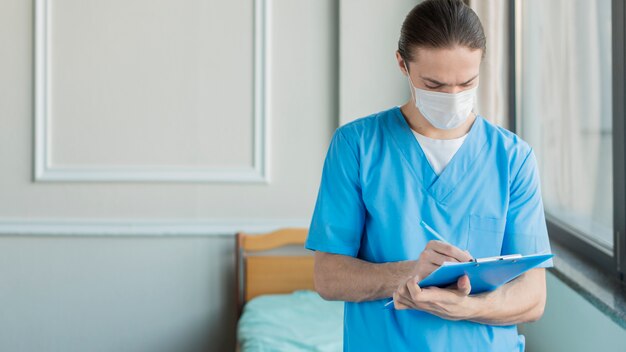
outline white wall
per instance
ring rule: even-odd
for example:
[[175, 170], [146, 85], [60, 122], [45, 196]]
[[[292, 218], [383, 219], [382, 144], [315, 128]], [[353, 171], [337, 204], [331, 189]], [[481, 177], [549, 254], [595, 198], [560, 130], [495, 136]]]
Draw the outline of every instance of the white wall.
[[230, 350], [234, 340], [233, 259], [234, 237], [143, 237], [121, 236], [114, 238], [98, 236], [60, 237], [4, 236], [0, 241], [0, 351], [94, 351], [223, 351]]
[[548, 272], [547, 279], [547, 299], [546, 308], [542, 318], [538, 322], [520, 325], [520, 330], [526, 338], [528, 352], [559, 351], [581, 352], [586, 351], [623, 351], [626, 344], [626, 331], [611, 319], [553, 275]]
[[[33, 181], [34, 147], [35, 82], [34, 1], [10, 0], [0, 2], [0, 97], [0, 233], [0, 351], [224, 351], [234, 345], [233, 233], [238, 230], [261, 230], [296, 224], [307, 226], [314, 202], [328, 140], [337, 123], [336, 58], [336, 25], [328, 20], [336, 17], [334, 1], [268, 1], [267, 57], [266, 103], [268, 182], [214, 182], [188, 182], [187, 170], [199, 165], [212, 172], [233, 166], [247, 171], [252, 166], [254, 138], [253, 1], [223, 2], [191, 1], [88, 1], [50, 0], [49, 49], [48, 124], [50, 130], [48, 179]], [[93, 178], [131, 179], [136, 169], [141, 181], [93, 181]], [[152, 181], [173, 165], [171, 181]], [[173, 236], [158, 237], [165, 231]], [[102, 232], [115, 236], [95, 236]]]
[[[403, 103], [409, 92], [393, 60], [399, 22], [413, 2], [371, 2], [319, 0], [151, 1], [3, 0], [0, 7], [0, 243], [0, 351], [229, 351], [234, 344], [233, 253], [235, 231], [264, 231], [283, 226], [307, 226], [313, 208], [328, 140], [339, 123], [339, 105], [347, 120]], [[266, 23], [266, 41], [260, 46], [254, 5], [266, 3], [267, 13], [256, 12]], [[370, 40], [363, 56], [357, 50], [368, 35]], [[48, 5], [47, 24], [41, 17], [43, 6]], [[377, 20], [368, 24], [364, 16], [378, 15]], [[361, 59], [358, 70], [350, 64]], [[378, 91], [381, 99], [369, 97]]]
[[400, 105], [410, 99], [410, 88], [407, 78], [403, 75], [398, 67], [395, 53], [398, 47], [398, 42], [401, 25], [408, 13], [419, 1], [415, 0], [399, 0], [382, 2], [378, 0], [340, 0], [340, 7], [340, 88], [340, 123], [344, 124], [360, 117], [383, 110], [395, 105]]
[[[0, 213], [4, 218], [31, 219], [51, 218], [178, 219], [233, 218], [305, 218], [310, 211], [326, 141], [336, 122], [336, 84], [331, 74], [335, 68], [335, 32], [328, 22], [336, 8], [331, 1], [268, 1], [268, 39], [264, 49], [253, 51], [254, 5], [265, 1], [239, 1], [236, 6], [199, 6], [208, 2], [199, 0], [153, 2], [136, 0], [115, 2], [48, 0], [36, 2], [50, 6], [48, 38], [48, 80], [45, 96], [50, 104], [33, 104], [33, 80], [40, 83], [40, 76], [33, 73], [33, 55], [45, 55], [40, 51], [34, 52], [32, 3], [23, 1], [5, 1], [2, 6], [4, 46], [2, 83], [11, 96], [2, 104], [3, 118], [2, 140], [6, 143], [3, 169], [12, 171], [4, 175], [1, 186], [4, 196], [13, 201], [1, 204]], [[245, 175], [252, 174], [255, 139], [255, 90], [264, 98], [266, 110], [259, 113], [267, 124], [266, 149], [262, 153], [268, 161], [265, 182], [246, 181]], [[255, 86], [254, 62], [260, 54], [267, 60], [265, 86]], [[46, 150], [33, 149], [33, 128], [46, 126], [49, 134]], [[32, 162], [48, 155], [41, 182], [31, 183]], [[149, 180], [169, 177], [174, 182], [83, 182], [94, 179]], [[236, 24], [223, 27], [224, 20], [213, 28], [205, 23], [230, 16]], [[46, 111], [44, 120], [34, 126], [32, 117], [38, 109]], [[207, 170], [206, 182], [186, 184], [188, 178], [204, 179], [199, 170]], [[43, 182], [52, 178], [70, 182]]]

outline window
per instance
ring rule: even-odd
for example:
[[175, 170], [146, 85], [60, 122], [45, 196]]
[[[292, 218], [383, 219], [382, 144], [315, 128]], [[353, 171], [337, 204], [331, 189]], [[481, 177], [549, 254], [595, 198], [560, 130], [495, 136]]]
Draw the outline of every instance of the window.
[[597, 0], [559, 1], [527, 0], [522, 2], [521, 29], [522, 46], [519, 132], [533, 147], [536, 153], [542, 180], [542, 192], [547, 217], [567, 223], [590, 240], [610, 250], [613, 245], [613, 224], [611, 122], [612, 118], [611, 95], [611, 0]]
[[515, 131], [533, 146], [538, 160], [545, 211], [552, 239], [574, 247], [585, 256], [622, 276], [626, 270], [625, 229], [626, 207], [624, 167], [626, 160], [624, 152], [624, 33], [624, 3], [619, 0], [520, 0], [512, 2], [511, 18], [515, 27], [513, 59], [515, 70], [512, 74], [515, 91]]

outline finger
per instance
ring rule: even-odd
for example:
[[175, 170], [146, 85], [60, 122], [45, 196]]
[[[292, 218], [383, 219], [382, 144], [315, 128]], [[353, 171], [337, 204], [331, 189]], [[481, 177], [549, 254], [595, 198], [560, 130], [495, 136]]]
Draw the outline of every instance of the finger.
[[453, 283], [449, 285], [444, 287], [446, 289], [454, 289], [454, 290], [458, 289], [457, 283], [455, 283], [457, 282]]
[[395, 291], [398, 296], [399, 297], [403, 298], [403, 299], [411, 301], [411, 295], [409, 291], [406, 283], [412, 280], [410, 278], [409, 280], [400, 284], [399, 288]]
[[441, 243], [442, 247], [438, 246], [432, 249], [441, 255], [446, 256], [452, 258], [457, 262], [470, 262], [473, 258], [470, 253], [452, 245], [445, 243]]
[[427, 248], [431, 249], [442, 254], [458, 259], [459, 261], [463, 261], [466, 257], [468, 253], [453, 245], [443, 241], [437, 240], [432, 240], [428, 242]]
[[445, 261], [446, 262], [451, 262], [455, 263], [460, 262], [457, 258], [451, 257], [440, 253], [433, 250], [433, 254], [426, 258], [432, 263], [432, 264], [438, 267], [443, 265]]
[[409, 307], [404, 304], [400, 303], [400, 298], [396, 292], [393, 296], [394, 306], [395, 309], [398, 310], [408, 309]]
[[462, 293], [464, 295], [469, 295], [471, 291], [471, 284], [468, 276], [466, 275], [462, 275], [457, 281], [457, 287], [458, 291]]
[[400, 297], [407, 300], [412, 300], [411, 295], [407, 288], [405, 283], [405, 290], [404, 288], [401, 292], [400, 290], [396, 291], [396, 295], [397, 293], [398, 297]]
[[424, 263], [418, 272], [418, 276], [421, 278], [426, 277], [431, 273], [440, 267], [436, 265], [429, 262], [428, 263]]
[[404, 282], [400, 284], [396, 290], [396, 292], [400, 295], [409, 295], [406, 286], [406, 282]]
[[394, 307], [396, 307], [396, 309], [412, 309], [415, 307], [414, 306], [413, 302], [409, 299], [408, 299], [398, 296], [394, 301]]
[[466, 288], [465, 281], [461, 281], [464, 279], [462, 278], [466, 276], [467, 275], [461, 276], [455, 281], [455, 282], [444, 287], [446, 289], [453, 290], [457, 290], [461, 292], [463, 292]]
[[419, 280], [419, 276], [416, 275], [413, 279], [407, 281], [406, 285], [409, 292], [410, 296], [413, 301], [417, 300], [421, 291], [421, 289], [418, 284]]
[[454, 258], [461, 262], [466, 262], [471, 260], [472, 256], [468, 252], [461, 249], [450, 244], [439, 241], [433, 240], [428, 243], [428, 247], [433, 249], [435, 251], [446, 256]]

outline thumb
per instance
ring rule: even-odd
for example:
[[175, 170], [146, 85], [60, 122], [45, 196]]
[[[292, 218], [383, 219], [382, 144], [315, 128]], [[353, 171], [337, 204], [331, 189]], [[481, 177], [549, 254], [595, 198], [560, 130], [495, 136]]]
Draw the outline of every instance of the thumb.
[[471, 284], [468, 276], [467, 275], [463, 275], [458, 279], [457, 283], [457, 287], [460, 292], [464, 295], [469, 295], [471, 291]]
[[415, 284], [420, 292], [421, 292], [421, 288], [422, 289], [420, 285], [419, 284], [422, 279], [420, 275], [418, 274], [416, 275], [415, 275], [413, 279]]

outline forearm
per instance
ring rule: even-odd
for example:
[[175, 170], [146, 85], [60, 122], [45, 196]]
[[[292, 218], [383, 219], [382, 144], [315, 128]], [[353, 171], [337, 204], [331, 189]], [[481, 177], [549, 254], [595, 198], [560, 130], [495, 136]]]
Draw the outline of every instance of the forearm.
[[322, 297], [328, 300], [337, 300], [357, 302], [374, 300], [391, 297], [396, 288], [409, 277], [415, 274], [415, 261], [405, 261], [385, 263], [372, 263], [353, 257], [319, 252], [315, 252], [315, 289]]
[[543, 313], [546, 299], [545, 276], [545, 269], [533, 269], [514, 280], [491, 292], [470, 296], [468, 296], [473, 306], [473, 314], [467, 320], [490, 325], [511, 325], [538, 320]]

